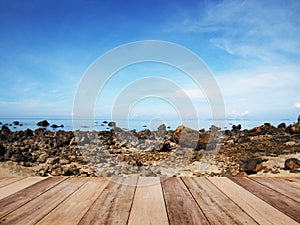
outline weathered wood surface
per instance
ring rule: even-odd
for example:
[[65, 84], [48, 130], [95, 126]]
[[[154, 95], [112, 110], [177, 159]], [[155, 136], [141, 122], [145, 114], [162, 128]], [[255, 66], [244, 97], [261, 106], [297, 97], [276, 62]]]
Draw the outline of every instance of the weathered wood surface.
[[190, 191], [207, 218], [210, 224], [257, 224], [249, 215], [244, 212], [241, 208], [214, 185], [209, 181], [205, 178], [182, 178]]
[[162, 180], [162, 184], [166, 202], [167, 210], [169, 216], [170, 224], [209, 224], [205, 216], [201, 210], [186, 186], [184, 184], [181, 179], [173, 177]]
[[271, 205], [292, 218], [299, 222], [300, 222], [300, 203], [286, 196], [282, 195], [278, 195], [278, 192], [275, 191], [270, 188], [260, 184], [250, 179], [244, 178], [232, 178], [232, 180], [247, 190], [260, 198]]
[[253, 194], [232, 181], [228, 179], [226, 179], [219, 177], [213, 177], [208, 179], [214, 184], [224, 193], [248, 214], [255, 220], [260, 224], [280, 224], [284, 225], [289, 224], [294, 224], [297, 222], [291, 218], [275, 208]]
[[137, 186], [132, 207], [129, 219], [129, 225], [140, 224], [146, 225], [155, 224], [168, 225], [168, 217], [166, 211], [162, 189], [160, 183], [160, 179], [157, 177], [140, 177]]
[[92, 206], [89, 210], [81, 220], [79, 224], [116, 224], [118, 225], [127, 224], [132, 203], [134, 195], [138, 177], [120, 178], [114, 177], [110, 179], [108, 184]]
[[274, 179], [257, 177], [252, 179], [276, 191], [293, 199], [296, 201], [300, 202], [299, 188], [295, 187], [293, 186], [295, 185], [287, 185], [286, 183], [279, 179]]
[[33, 177], [29, 178], [15, 177], [0, 177], [0, 224], [115, 224], [208, 224], [300, 224], [300, 179], [296, 178], [196, 178], [189, 177], [179, 178], [174, 177], [161, 179], [153, 177], [134, 177], [92, 178], [77, 178], [55, 177], [47, 178]]

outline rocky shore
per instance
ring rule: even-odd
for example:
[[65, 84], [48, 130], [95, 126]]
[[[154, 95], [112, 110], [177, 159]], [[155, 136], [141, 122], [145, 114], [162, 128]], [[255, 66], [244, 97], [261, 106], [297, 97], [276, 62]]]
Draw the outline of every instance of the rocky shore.
[[241, 125], [233, 125], [231, 130], [223, 130], [213, 125], [207, 132], [204, 129], [197, 131], [181, 125], [174, 130], [167, 130], [164, 124], [160, 125], [154, 132], [147, 129], [138, 132], [134, 130], [126, 131], [116, 127], [116, 123], [111, 123], [112, 130], [108, 131], [51, 131], [41, 128], [33, 131], [29, 130], [12, 132], [7, 126], [3, 125], [0, 134], [0, 166], [8, 171], [17, 170], [29, 175], [50, 176], [128, 176], [134, 174], [139, 174], [144, 176], [270, 176], [284, 174], [292, 176], [300, 174], [300, 115], [298, 121], [288, 126], [283, 123], [276, 127], [267, 123], [249, 130], [242, 130]]

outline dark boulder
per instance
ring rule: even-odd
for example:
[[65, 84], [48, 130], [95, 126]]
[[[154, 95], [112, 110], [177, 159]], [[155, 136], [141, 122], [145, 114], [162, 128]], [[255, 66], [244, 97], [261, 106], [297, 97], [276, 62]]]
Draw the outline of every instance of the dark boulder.
[[64, 126], [65, 125], [60, 125], [60, 126], [56, 124], [52, 124], [51, 127], [52, 128], [54, 129], [59, 128], [63, 128]]
[[13, 124], [16, 126], [20, 125], [20, 122], [18, 121], [13, 121]]
[[284, 129], [286, 128], [286, 124], [284, 123], [280, 123], [277, 127], [277, 128]]
[[5, 125], [2, 125], [2, 129], [1, 133], [6, 136], [7, 135], [11, 134], [11, 132], [9, 128]]
[[33, 131], [30, 129], [26, 129], [24, 132], [24, 136], [26, 137], [30, 137], [33, 136]]
[[232, 125], [232, 131], [237, 131], [241, 130], [241, 124], [237, 125]]
[[290, 158], [286, 160], [284, 164], [284, 169], [287, 170], [292, 170], [296, 169], [300, 167], [300, 160], [299, 160], [296, 158]]
[[46, 127], [50, 125], [48, 121], [46, 120], [42, 120], [44, 121], [40, 121], [36, 124], [39, 126]]
[[296, 124], [290, 125], [286, 128], [286, 132], [290, 133], [291, 134], [295, 134], [300, 133], [300, 124], [298, 123]]
[[113, 127], [117, 126], [116, 125], [116, 122], [112, 121], [111, 120], [108, 124], [108, 126]]
[[263, 160], [260, 158], [251, 158], [246, 161], [242, 167], [242, 170], [248, 174], [254, 174], [258, 172], [263, 169], [263, 164], [262, 166]]
[[0, 145], [0, 161], [2, 159], [6, 152], [5, 148], [1, 143]]

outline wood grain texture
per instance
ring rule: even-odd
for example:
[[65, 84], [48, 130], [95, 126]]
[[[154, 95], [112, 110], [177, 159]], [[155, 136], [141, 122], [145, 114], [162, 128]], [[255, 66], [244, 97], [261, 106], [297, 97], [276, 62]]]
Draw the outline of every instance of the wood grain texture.
[[297, 222], [280, 211], [271, 206], [264, 201], [232, 181], [228, 179], [219, 177], [210, 177], [212, 178], [207, 178], [231, 199], [237, 204], [248, 214], [255, 220], [260, 224], [280, 224], [284, 225], [289, 224], [297, 224]]
[[137, 176], [133, 177], [113, 177], [100, 195], [88, 211], [81, 220], [79, 224], [112, 224], [123, 225], [127, 224], [135, 190], [137, 182], [138, 177]]
[[29, 178], [22, 179], [18, 181], [12, 183], [1, 188], [0, 189], [0, 199], [2, 199], [23, 189], [36, 183], [41, 181], [42, 180], [46, 178], [38, 177], [27, 177]]
[[0, 224], [26, 225], [37, 224], [123, 224], [234, 224], [299, 224], [299, 202], [292, 198], [299, 195], [300, 179], [296, 177], [290, 178], [220, 178], [177, 177], [161, 179], [160, 178], [132, 177], [95, 178], [87, 177], [83, 178], [77, 177], [66, 178], [62, 177], [40, 178], [0, 178], [0, 183], [7, 182], [0, 190], [3, 197], [0, 201]]
[[171, 178], [167, 178], [162, 180], [162, 186], [168, 215], [170, 224], [209, 224], [206, 218], [201, 210], [184, 184], [180, 178], [173, 177]]
[[229, 198], [214, 185], [205, 178], [194, 178], [186, 177], [182, 179], [186, 185], [189, 189], [192, 194], [200, 207], [211, 224], [229, 224], [227, 225], [236, 224], [258, 224], [254, 220]]
[[128, 224], [131, 225], [140, 224], [147, 225], [154, 224], [161, 225], [165, 225], [169, 224], [165, 206], [164, 198], [163, 195], [160, 180], [158, 177], [140, 177], [137, 186], [132, 207], [130, 215]]
[[23, 207], [19, 208], [5, 216], [6, 217], [1, 218], [1, 224], [11, 224], [15, 225], [17, 224], [24, 225], [35, 224], [46, 216], [50, 212], [81, 186], [88, 181], [87, 179], [77, 178], [69, 178], [49, 190], [26, 204]]
[[254, 178], [250, 178], [260, 183], [278, 192], [291, 198], [296, 201], [300, 202], [300, 189], [297, 188], [290, 185], [288, 185], [280, 180], [273, 178], [266, 178], [256, 177]]
[[108, 179], [104, 178], [91, 178], [75, 192], [63, 202], [53, 210], [45, 217], [36, 224], [45, 225], [50, 224], [48, 225], [59, 224], [78, 224], [81, 219], [94, 202], [105, 187], [108, 183]]
[[300, 190], [300, 184], [299, 179], [298, 179], [295, 177], [279, 177], [274, 179], [277, 179], [283, 182], [284, 183], [285, 183], [289, 186], [294, 187], [299, 190]]
[[59, 177], [51, 177], [53, 178], [48, 178], [32, 185], [3, 199], [0, 203], [0, 218], [1, 218], [19, 207], [20, 207], [35, 198], [39, 196], [46, 191], [50, 189], [56, 185], [61, 182], [67, 178]]
[[1, 188], [15, 182], [26, 178], [24, 177], [6, 177], [2, 179], [1, 178], [0, 184], [0, 188]]
[[[298, 222], [300, 222], [300, 203], [289, 198], [289, 197], [282, 195], [277, 195], [279, 194], [275, 191], [250, 179], [246, 178], [237, 177], [235, 178], [231, 178], [234, 182], [241, 186], [253, 194], [254, 194], [282, 212], [289, 216]], [[277, 178], [272, 178], [275, 179]]]

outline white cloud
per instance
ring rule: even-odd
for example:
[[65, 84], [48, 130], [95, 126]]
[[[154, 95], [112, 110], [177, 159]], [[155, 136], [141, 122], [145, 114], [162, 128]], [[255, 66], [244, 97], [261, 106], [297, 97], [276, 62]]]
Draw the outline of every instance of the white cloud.
[[297, 108], [300, 108], [300, 102], [299, 102], [295, 104], [296, 109]]
[[238, 112], [234, 110], [234, 111], [228, 113], [227, 116], [234, 117], [239, 117], [248, 116], [249, 115], [249, 111], [247, 110], [243, 112]]

